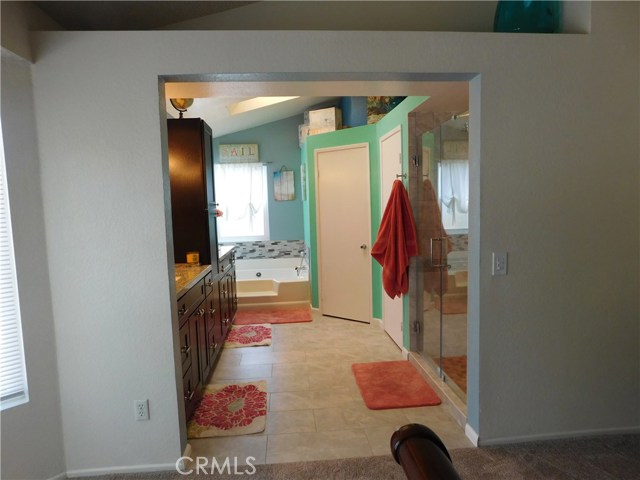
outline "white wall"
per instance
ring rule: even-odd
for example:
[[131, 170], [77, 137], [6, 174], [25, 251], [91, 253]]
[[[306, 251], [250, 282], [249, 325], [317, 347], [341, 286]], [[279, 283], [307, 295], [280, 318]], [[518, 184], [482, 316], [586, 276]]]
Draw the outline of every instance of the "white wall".
[[[578, 432], [638, 428], [640, 406], [638, 196], [638, 3], [594, 3], [591, 35], [505, 35], [488, 33], [370, 32], [56, 32], [36, 35], [35, 103], [42, 164], [42, 184], [58, 356], [66, 463], [71, 472], [145, 465], [165, 467], [175, 460], [180, 448], [172, 350], [169, 273], [167, 269], [161, 143], [157, 78], [163, 74], [274, 72], [479, 72], [472, 86], [472, 109], [481, 101], [480, 128], [473, 126], [472, 141], [480, 139], [479, 188], [480, 203], [472, 223], [482, 236], [469, 253], [480, 269], [471, 279], [480, 296], [472, 298], [470, 351], [479, 363], [469, 378], [469, 422], [485, 442]], [[505, 277], [490, 277], [491, 251], [510, 252], [510, 274]], [[134, 422], [131, 403], [138, 398], [150, 398], [151, 422]]]
[[40, 179], [39, 164], [30, 69], [30, 65], [3, 49], [2, 53], [1, 104], [2, 123], [14, 241], [29, 395], [30, 399], [28, 403], [1, 412], [1, 443], [2, 477], [8, 479], [26, 479], [49, 478], [65, 472], [53, 316], [51, 312], [51, 302]]
[[0, 16], [1, 26], [0, 30], [2, 46], [16, 55], [17, 55], [32, 62], [33, 59], [30, 41], [30, 30], [61, 30], [62, 28], [41, 10], [28, 1], [2, 1], [0, 4]]

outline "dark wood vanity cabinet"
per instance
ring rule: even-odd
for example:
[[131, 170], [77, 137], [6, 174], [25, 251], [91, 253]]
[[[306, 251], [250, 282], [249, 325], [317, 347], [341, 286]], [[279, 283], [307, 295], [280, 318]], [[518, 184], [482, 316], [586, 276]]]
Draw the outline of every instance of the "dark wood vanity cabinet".
[[180, 275], [176, 274], [176, 285], [182, 277], [177, 300], [180, 346], [186, 418], [191, 417], [202, 395], [202, 387], [207, 384], [217, 361], [237, 309], [237, 298], [235, 286], [235, 254], [232, 246], [218, 248], [212, 148], [212, 133], [210, 128], [202, 119], [169, 119], [167, 124], [174, 253], [175, 264], [184, 264], [187, 260], [187, 252], [199, 252], [199, 266], [180, 265]]
[[231, 251], [220, 259], [219, 264], [219, 270], [220, 274], [219, 283], [221, 314], [221, 323], [223, 335], [226, 338], [226, 333], [231, 326], [237, 310], [236, 276], [235, 269], [235, 252]]
[[173, 231], [174, 255], [176, 263], [185, 263], [187, 252], [198, 251], [200, 264], [212, 265], [213, 270], [217, 271], [218, 250], [215, 212], [216, 208], [213, 168], [212, 132], [209, 126], [201, 119], [169, 119], [167, 124], [168, 132], [168, 148]]
[[223, 254], [220, 259], [218, 271], [202, 266], [202, 272], [192, 282], [193, 286], [184, 288], [179, 294], [177, 302], [179, 321], [179, 333], [186, 419], [191, 417], [202, 395], [202, 387], [208, 383], [233, 321], [237, 307], [237, 298], [235, 284], [235, 253], [232, 248], [224, 247]]
[[205, 311], [203, 307], [205, 303], [205, 293], [204, 280], [200, 280], [178, 299], [179, 331], [181, 362], [182, 360], [183, 391], [185, 402], [185, 409], [187, 417], [191, 416], [200, 398], [200, 393], [203, 381], [204, 366], [201, 361], [199, 352], [202, 341], [201, 331], [204, 327]]

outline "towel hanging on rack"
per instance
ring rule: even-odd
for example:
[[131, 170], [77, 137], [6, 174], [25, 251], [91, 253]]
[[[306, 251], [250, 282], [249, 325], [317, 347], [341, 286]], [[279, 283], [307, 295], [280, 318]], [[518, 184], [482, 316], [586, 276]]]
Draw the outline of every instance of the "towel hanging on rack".
[[383, 288], [391, 298], [408, 293], [408, 270], [410, 257], [418, 255], [417, 237], [415, 223], [407, 193], [401, 180], [395, 180], [393, 184], [389, 199], [383, 215], [377, 237], [371, 251], [372, 257], [382, 265]]

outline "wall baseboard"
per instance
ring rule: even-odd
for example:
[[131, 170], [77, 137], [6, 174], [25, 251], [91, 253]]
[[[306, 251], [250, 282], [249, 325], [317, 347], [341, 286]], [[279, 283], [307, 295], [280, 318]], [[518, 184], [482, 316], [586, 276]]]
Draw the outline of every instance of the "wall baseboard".
[[473, 445], [477, 447], [478, 445], [479, 436], [478, 435], [472, 427], [467, 423], [466, 425], [465, 423], [465, 433], [466, 437], [470, 440]]
[[401, 348], [401, 353], [404, 359], [407, 360], [408, 360], [409, 356], [409, 351], [404, 347]]
[[82, 477], [117, 474], [142, 473], [176, 471], [176, 463], [170, 464], [135, 465], [118, 467], [119, 466], [101, 468], [73, 470], [67, 471], [66, 478]]
[[483, 447], [538, 441], [556, 440], [596, 436], [614, 435], [623, 434], [636, 434], [640, 433], [640, 426], [635, 426], [631, 427], [594, 429], [564, 432], [506, 437], [502, 437], [491, 439], [485, 439], [479, 438], [478, 445]]
[[382, 319], [372, 317], [370, 323], [371, 326], [375, 326], [379, 328], [384, 329], [383, 322], [382, 324]]
[[68, 478], [67, 474], [64, 472], [49, 478], [46, 480], [64, 480]]

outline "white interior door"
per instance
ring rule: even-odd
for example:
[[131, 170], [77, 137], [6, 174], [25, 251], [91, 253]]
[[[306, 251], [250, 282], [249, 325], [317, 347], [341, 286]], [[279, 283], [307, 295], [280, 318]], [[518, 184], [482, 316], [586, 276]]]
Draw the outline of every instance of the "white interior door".
[[351, 145], [315, 150], [316, 178], [316, 198], [318, 241], [318, 257], [320, 297], [321, 314], [370, 323], [371, 315], [371, 270], [370, 241], [371, 235], [369, 169], [369, 151], [368, 144]]
[[[402, 138], [400, 125], [397, 128], [380, 138], [380, 157], [381, 179], [381, 217], [383, 213], [388, 201], [392, 187], [397, 175], [402, 173]], [[382, 295], [382, 317], [384, 328], [387, 333], [401, 349], [403, 346], [403, 301], [401, 297], [397, 297], [392, 300], [383, 290]]]

